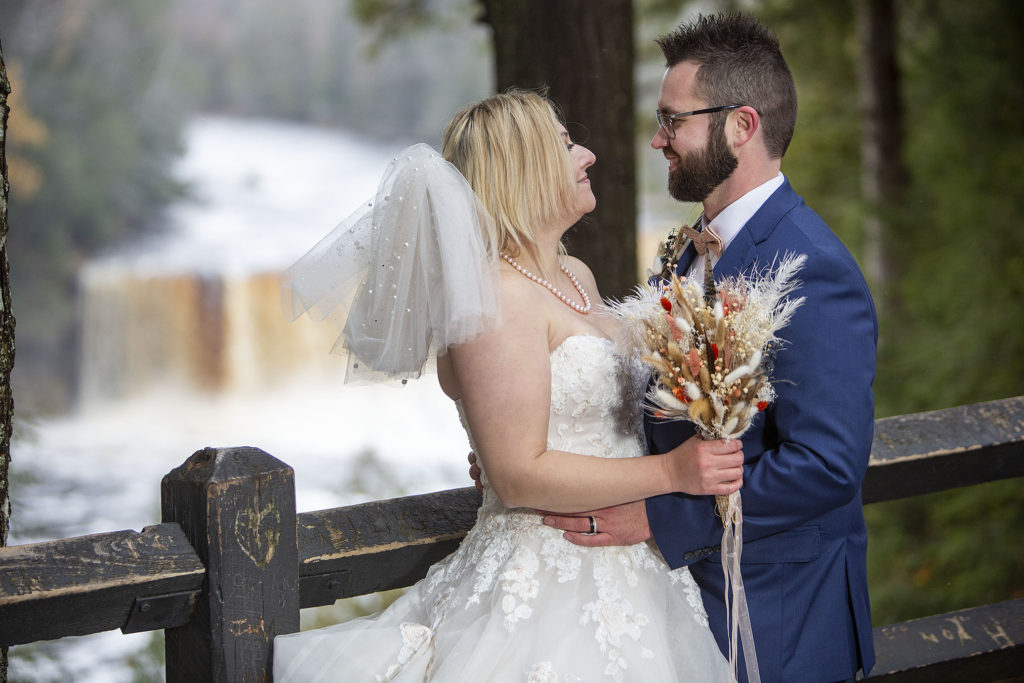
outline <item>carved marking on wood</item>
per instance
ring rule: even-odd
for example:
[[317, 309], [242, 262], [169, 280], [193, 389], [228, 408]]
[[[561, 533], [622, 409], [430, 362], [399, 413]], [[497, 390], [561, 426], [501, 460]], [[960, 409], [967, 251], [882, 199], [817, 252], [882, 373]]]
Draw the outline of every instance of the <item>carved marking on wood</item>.
[[983, 628], [986, 634], [1002, 649], [1013, 647], [1017, 644], [1009, 637], [1000, 621], [993, 620], [990, 625], [996, 629], [991, 630], [989, 625], [984, 625]]
[[[955, 637], [962, 643], [968, 640], [973, 640], [973, 639], [966, 630], [963, 625], [963, 617], [955, 616], [948, 619], [946, 619], [956, 627]], [[943, 629], [945, 635], [948, 629]], [[948, 639], [952, 639], [952, 636], [947, 636]]]
[[266, 634], [263, 617], [260, 617], [255, 625], [246, 619], [232, 620], [230, 628], [231, 632], [236, 636], [250, 635], [255, 634], [266, 640]]
[[281, 521], [280, 511], [274, 503], [270, 503], [260, 510], [254, 510], [242, 509], [237, 513], [234, 526], [235, 535], [239, 545], [243, 551], [258, 568], [264, 569], [273, 557], [280, 539]]

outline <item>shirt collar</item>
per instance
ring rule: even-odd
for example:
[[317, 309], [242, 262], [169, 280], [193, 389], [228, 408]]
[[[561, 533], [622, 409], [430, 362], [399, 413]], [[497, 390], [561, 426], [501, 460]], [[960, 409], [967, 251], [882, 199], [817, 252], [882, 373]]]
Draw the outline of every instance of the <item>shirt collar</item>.
[[[740, 231], [767, 200], [785, 181], [784, 175], [780, 171], [776, 176], [751, 190], [730, 204], [717, 215], [709, 224], [720, 237], [726, 249]], [[706, 218], [701, 221], [706, 225]]]

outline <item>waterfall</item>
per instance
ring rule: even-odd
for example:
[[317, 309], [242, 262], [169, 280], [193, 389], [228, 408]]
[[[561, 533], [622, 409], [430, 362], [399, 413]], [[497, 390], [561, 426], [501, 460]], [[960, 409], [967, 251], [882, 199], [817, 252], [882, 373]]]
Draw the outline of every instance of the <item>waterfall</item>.
[[291, 379], [293, 375], [318, 375], [322, 381], [343, 381], [344, 360], [327, 354], [338, 332], [329, 325], [302, 318], [289, 323], [282, 313], [277, 272], [148, 274], [102, 264], [90, 264], [84, 268], [79, 281], [82, 294], [79, 402], [84, 405], [129, 399], [154, 388], [210, 393], [267, 391]]
[[190, 125], [186, 153], [178, 172], [193, 189], [194, 197], [170, 210], [168, 232], [85, 264], [80, 273], [81, 311], [80, 405], [126, 400], [156, 388], [209, 393], [266, 391], [298, 374], [316, 375], [324, 381], [340, 381], [344, 363], [326, 354], [338, 331], [303, 318], [291, 324], [282, 315], [277, 275], [372, 193], [394, 149], [369, 145], [340, 133], [276, 122], [202, 118]]

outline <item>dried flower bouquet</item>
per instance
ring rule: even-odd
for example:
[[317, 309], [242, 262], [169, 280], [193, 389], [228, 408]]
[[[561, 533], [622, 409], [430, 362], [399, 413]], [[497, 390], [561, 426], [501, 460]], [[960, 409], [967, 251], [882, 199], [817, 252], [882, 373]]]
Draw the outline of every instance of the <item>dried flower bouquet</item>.
[[[638, 357], [652, 369], [654, 378], [647, 396], [657, 419], [683, 419], [693, 422], [704, 439], [738, 438], [746, 432], [755, 416], [776, 398], [772, 380], [773, 361], [783, 341], [778, 335], [804, 300], [789, 298], [799, 283], [795, 277], [807, 258], [802, 255], [787, 255], [766, 269], [756, 270], [750, 277], [730, 277], [717, 282], [700, 283], [680, 277], [670, 271], [667, 279], [639, 288], [635, 295], [613, 305], [613, 312], [624, 322], [626, 351]], [[741, 578], [742, 517], [741, 492], [716, 497], [716, 508], [723, 521], [722, 556], [725, 577], [730, 666], [735, 677], [737, 636], [743, 639], [749, 681], [759, 680], [752, 635]]]

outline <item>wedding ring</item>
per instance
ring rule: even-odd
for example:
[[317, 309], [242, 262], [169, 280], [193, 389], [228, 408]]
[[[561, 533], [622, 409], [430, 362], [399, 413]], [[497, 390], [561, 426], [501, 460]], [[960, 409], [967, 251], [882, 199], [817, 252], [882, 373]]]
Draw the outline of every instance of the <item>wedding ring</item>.
[[591, 535], [594, 535], [598, 533], [596, 518], [593, 516], [589, 516], [590, 529], [588, 533]]

